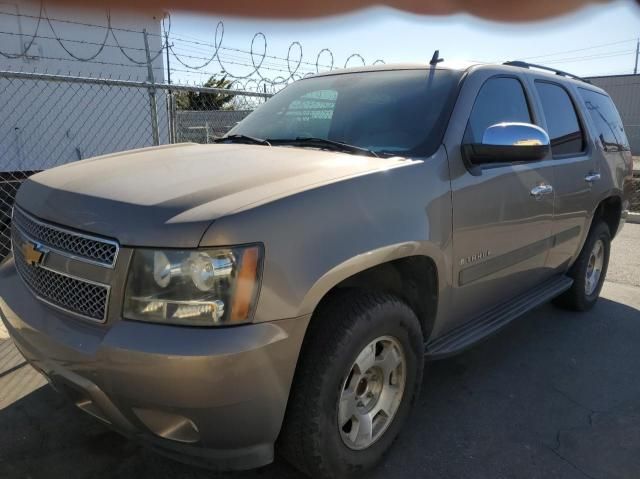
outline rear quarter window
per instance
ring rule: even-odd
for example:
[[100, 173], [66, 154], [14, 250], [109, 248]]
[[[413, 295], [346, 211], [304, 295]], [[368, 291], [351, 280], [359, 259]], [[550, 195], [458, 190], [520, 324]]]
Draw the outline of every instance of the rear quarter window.
[[629, 143], [624, 130], [622, 120], [613, 102], [610, 97], [604, 94], [583, 88], [579, 90], [591, 118], [595, 126], [596, 133], [605, 151], [621, 151], [630, 149]]

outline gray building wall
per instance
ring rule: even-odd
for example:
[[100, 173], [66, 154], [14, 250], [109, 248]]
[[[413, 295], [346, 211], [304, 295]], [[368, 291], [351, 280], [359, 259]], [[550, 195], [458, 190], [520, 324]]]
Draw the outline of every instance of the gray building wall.
[[593, 77], [589, 79], [591, 83], [603, 89], [611, 96], [619, 111], [634, 155], [640, 155], [640, 75], [620, 75], [616, 76]]

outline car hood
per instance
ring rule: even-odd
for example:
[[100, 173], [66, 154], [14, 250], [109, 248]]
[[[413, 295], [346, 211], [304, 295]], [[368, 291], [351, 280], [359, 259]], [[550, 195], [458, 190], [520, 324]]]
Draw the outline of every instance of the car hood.
[[365, 174], [411, 164], [409, 160], [398, 158], [375, 158], [303, 148], [232, 144], [201, 145], [184, 144], [148, 148], [94, 158], [66, 165], [34, 175], [21, 186], [16, 200], [18, 205], [35, 216], [64, 226], [117, 239], [123, 246], [196, 247], [205, 231], [215, 219], [313, 188]]

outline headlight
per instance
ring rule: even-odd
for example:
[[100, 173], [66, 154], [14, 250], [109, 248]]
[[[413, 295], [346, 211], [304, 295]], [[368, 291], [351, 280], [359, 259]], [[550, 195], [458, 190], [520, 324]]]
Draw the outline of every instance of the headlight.
[[262, 247], [255, 245], [245, 247], [204, 250], [136, 250], [131, 263], [124, 301], [124, 315], [127, 319], [183, 325], [208, 326], [235, 324], [250, 321], [253, 315], [258, 294], [262, 264]]

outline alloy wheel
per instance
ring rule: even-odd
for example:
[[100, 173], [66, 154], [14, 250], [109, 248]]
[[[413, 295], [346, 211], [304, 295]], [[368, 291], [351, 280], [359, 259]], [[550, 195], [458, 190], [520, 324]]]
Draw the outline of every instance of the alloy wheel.
[[382, 436], [391, 423], [402, 401], [406, 379], [406, 361], [403, 349], [399, 341], [391, 336], [383, 336], [372, 341], [360, 352], [349, 371], [343, 384], [338, 405], [338, 425], [343, 442], [349, 449], [360, 450], [368, 448]]

